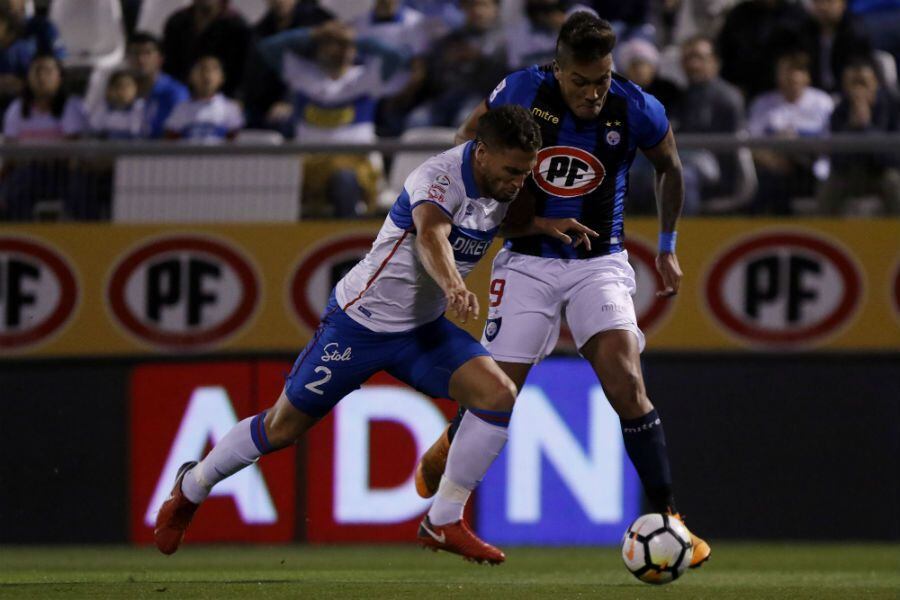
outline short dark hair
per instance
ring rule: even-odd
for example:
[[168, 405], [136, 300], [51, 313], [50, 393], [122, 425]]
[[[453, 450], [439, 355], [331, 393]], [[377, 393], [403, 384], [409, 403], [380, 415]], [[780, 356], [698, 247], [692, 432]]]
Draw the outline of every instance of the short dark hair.
[[478, 119], [476, 130], [476, 139], [490, 147], [514, 148], [527, 152], [536, 152], [542, 144], [540, 129], [530, 113], [524, 107], [517, 105], [505, 105], [489, 110]]
[[160, 39], [152, 33], [145, 31], [135, 31], [128, 39], [128, 45], [145, 44], [152, 44], [158, 52], [162, 53], [162, 45]]
[[793, 70], [803, 70], [809, 72], [811, 68], [811, 60], [810, 56], [805, 50], [793, 49], [780, 53], [776, 59], [776, 65], [779, 63], [783, 63], [789, 68]]
[[611, 53], [616, 43], [616, 35], [609, 22], [587, 11], [579, 11], [570, 16], [563, 25], [557, 40], [556, 53], [558, 61], [571, 59], [579, 63], [590, 62], [605, 57]]
[[110, 76], [107, 82], [107, 86], [111, 86], [121, 79], [130, 78], [136, 82], [139, 78], [138, 74], [134, 70], [127, 68], [121, 68], [115, 70]]

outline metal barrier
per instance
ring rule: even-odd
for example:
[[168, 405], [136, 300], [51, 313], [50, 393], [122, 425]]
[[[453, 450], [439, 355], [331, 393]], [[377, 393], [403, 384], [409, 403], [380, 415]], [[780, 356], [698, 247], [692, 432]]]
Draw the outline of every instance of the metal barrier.
[[[302, 158], [311, 155], [384, 155], [388, 160], [402, 153], [433, 153], [447, 149], [446, 142], [414, 142], [386, 139], [373, 144], [308, 144], [304, 143], [195, 145], [166, 142], [127, 142], [81, 141], [0, 145], [3, 168], [0, 184], [0, 217], [9, 220], [55, 219], [151, 221], [289, 221], [308, 214], [304, 205], [322, 201], [303, 194]], [[682, 135], [676, 136], [685, 171], [687, 198], [686, 214], [874, 214], [899, 214], [900, 204], [900, 134], [846, 135], [800, 139], [754, 138], [738, 135]], [[639, 156], [630, 174], [629, 213], [654, 212], [652, 167]]]

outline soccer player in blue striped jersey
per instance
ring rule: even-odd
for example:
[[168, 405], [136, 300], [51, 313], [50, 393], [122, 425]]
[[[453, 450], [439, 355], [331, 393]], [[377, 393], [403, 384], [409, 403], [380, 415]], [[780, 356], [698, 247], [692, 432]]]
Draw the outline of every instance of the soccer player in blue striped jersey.
[[[616, 39], [610, 24], [589, 12], [576, 12], [566, 21], [558, 37], [556, 59], [551, 65], [530, 67], [508, 75], [460, 127], [457, 141], [473, 138], [473, 126], [485, 111], [510, 104], [526, 107], [541, 127], [543, 144], [517, 207], [510, 211], [501, 233], [508, 239], [493, 263], [490, 306], [482, 342], [520, 390], [532, 365], [541, 361], [556, 346], [563, 310], [580, 353], [590, 362], [620, 419], [626, 450], [635, 467], [654, 511], [677, 515], [661, 418], [647, 396], [639, 361], [645, 338], [638, 327], [632, 298], [636, 281], [625, 250], [624, 208], [628, 190], [628, 171], [639, 149], [655, 167], [660, 229], [656, 266], [665, 286], [657, 295], [675, 297], [683, 276], [675, 252], [676, 225], [684, 199], [682, 170], [672, 131], [660, 101], [613, 71], [612, 54]], [[455, 421], [421, 459], [416, 474], [417, 491], [426, 497], [435, 492], [455, 431]], [[534, 216], [549, 218], [573, 218], [600, 235], [589, 244], [574, 245], [533, 231]], [[709, 544], [694, 535], [694, 567], [710, 558]]]

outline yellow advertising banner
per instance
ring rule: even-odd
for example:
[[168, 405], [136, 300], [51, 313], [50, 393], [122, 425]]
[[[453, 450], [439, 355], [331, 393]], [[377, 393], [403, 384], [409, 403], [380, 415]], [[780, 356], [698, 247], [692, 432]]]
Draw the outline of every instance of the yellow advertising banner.
[[[137, 226], [98, 224], [7, 225], [0, 228], [0, 354], [2, 358], [296, 352], [310, 339], [334, 283], [367, 251], [381, 223], [372, 221], [304, 223], [279, 225]], [[678, 255], [685, 276], [680, 293], [673, 299], [659, 299], [654, 295], [660, 284], [653, 265], [657, 227], [654, 219], [631, 219], [627, 224], [629, 257], [637, 275], [636, 311], [650, 350], [678, 351], [745, 350], [768, 352], [838, 350], [900, 351], [900, 220], [803, 220], [687, 219], [680, 224]], [[479, 295], [484, 313], [489, 302], [490, 260], [501, 245], [498, 241], [469, 278], [469, 287]], [[571, 349], [571, 339], [564, 326], [559, 346]], [[483, 320], [466, 327], [479, 338]]]

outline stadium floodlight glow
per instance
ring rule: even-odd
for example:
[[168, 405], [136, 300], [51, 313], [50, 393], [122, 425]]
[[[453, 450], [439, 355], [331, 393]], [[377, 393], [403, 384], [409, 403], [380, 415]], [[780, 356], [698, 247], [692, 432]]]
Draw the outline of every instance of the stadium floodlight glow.
[[[153, 528], [158, 510], [169, 494], [179, 466], [187, 461], [201, 459], [208, 441], [213, 445], [217, 444], [238, 421], [226, 388], [218, 386], [197, 387], [192, 393], [177, 433], [144, 516], [144, 523]], [[240, 518], [245, 524], [266, 525], [277, 522], [278, 515], [258, 464], [253, 464], [213, 487], [210, 497], [224, 496], [233, 498]]]

